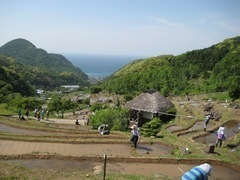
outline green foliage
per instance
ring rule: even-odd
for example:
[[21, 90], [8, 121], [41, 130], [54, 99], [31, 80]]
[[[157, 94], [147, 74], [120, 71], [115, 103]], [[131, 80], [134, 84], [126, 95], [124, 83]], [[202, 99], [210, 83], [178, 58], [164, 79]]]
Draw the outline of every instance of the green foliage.
[[211, 99], [215, 101], [225, 101], [227, 99], [231, 99], [229, 95], [229, 93], [225, 92], [219, 92], [217, 93], [212, 93], [206, 94], [206, 98], [202, 99], [204, 100], [208, 100]]
[[28, 108], [30, 110], [35, 110], [33, 109], [38, 108], [42, 106], [44, 102], [45, 101], [40, 100], [35, 97], [22, 97], [21, 95], [17, 93], [13, 93], [13, 94], [8, 95], [6, 99], [7, 99], [7, 108], [10, 109], [14, 110], [19, 109], [26, 109]]
[[220, 43], [204, 49], [191, 51], [177, 56], [170, 55], [154, 57], [140, 60], [133, 61], [115, 73], [115, 74], [108, 78], [101, 84], [102, 88], [110, 92], [114, 92], [118, 94], [127, 94], [137, 92], [141, 92], [150, 89], [155, 89], [161, 92], [164, 96], [173, 95], [181, 95], [214, 92], [220, 92], [229, 91], [229, 95], [234, 99], [239, 98], [239, 94], [238, 89], [239, 89], [240, 67], [240, 36], [234, 38], [228, 39]]
[[55, 112], [59, 115], [60, 111], [61, 113], [61, 117], [64, 118], [64, 112], [68, 110], [73, 110], [73, 113], [78, 106], [76, 103], [71, 101], [69, 97], [69, 99], [65, 99], [60, 96], [59, 94], [54, 94], [52, 98], [48, 104], [48, 110], [51, 112]]
[[97, 86], [93, 86], [91, 87], [90, 88], [90, 92], [94, 94], [94, 93], [98, 93], [102, 91], [101, 87]]
[[54, 95], [48, 104], [48, 108], [50, 112], [56, 112], [59, 116], [59, 113], [62, 109], [63, 104], [61, 96], [57, 95]]
[[91, 107], [91, 111], [94, 112], [101, 109], [105, 109], [105, 108], [102, 103], [96, 102], [98, 103], [94, 103]]
[[112, 130], [121, 130], [119, 131], [126, 130], [126, 129], [128, 125], [129, 114], [127, 109], [123, 108], [109, 108], [105, 109], [101, 109], [95, 112], [95, 115], [91, 115], [90, 118], [90, 125], [96, 128], [102, 124], [108, 124], [109, 128]]
[[[32, 85], [38, 88], [42, 88], [50, 90], [62, 85], [74, 84], [82, 86], [89, 85], [86, 74], [82, 72], [82, 70], [73, 66], [71, 62], [61, 55], [55, 54], [50, 54], [45, 51], [41, 49], [36, 48], [33, 44], [26, 40], [22, 39], [16, 39], [11, 41], [0, 47], [0, 65], [4, 67], [8, 70], [14, 71], [16, 74], [22, 78], [21, 84], [29, 82]], [[18, 87], [21, 89], [21, 86]]]
[[229, 94], [229, 98], [230, 97], [234, 100], [239, 99], [240, 97], [240, 75], [239, 77], [237, 76], [233, 76], [229, 78], [229, 92], [228, 90]]
[[155, 136], [158, 134], [161, 129], [162, 125], [162, 123], [159, 118], [153, 118], [152, 120], [144, 124], [141, 129], [141, 134], [146, 137]]
[[133, 99], [133, 96], [128, 94], [124, 95], [123, 97], [125, 101], [125, 102], [129, 101]]
[[[12, 110], [10, 110], [7, 106], [7, 104], [3, 103], [1, 104], [0, 105], [0, 115], [12, 115], [13, 114]], [[15, 114], [15, 111], [14, 112]]]
[[[0, 56], [0, 95], [4, 98], [1, 98], [0, 102], [6, 102], [6, 96], [14, 92], [15, 93], [19, 93], [23, 96], [31, 96], [35, 94], [33, 87], [27, 82], [29, 81], [25, 81], [23, 77], [22, 77], [16, 72], [19, 72], [17, 67], [22, 68], [24, 67], [20, 64], [15, 62], [15, 60], [11, 58], [1, 55]], [[10, 68], [13, 67], [15, 68]]]

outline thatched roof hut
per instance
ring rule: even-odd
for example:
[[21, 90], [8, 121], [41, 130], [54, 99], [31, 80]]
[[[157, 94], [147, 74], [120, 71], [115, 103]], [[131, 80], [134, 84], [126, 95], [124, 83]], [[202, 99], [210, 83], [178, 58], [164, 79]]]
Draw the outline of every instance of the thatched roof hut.
[[134, 99], [132, 100], [127, 102], [125, 106], [126, 108], [130, 109], [130, 119], [129, 125], [135, 124], [140, 127], [147, 122], [152, 120], [155, 117], [159, 117], [163, 115], [167, 110], [175, 106], [174, 105], [173, 103], [167, 99], [157, 91], [153, 90], [151, 90], [141, 94]]
[[148, 91], [141, 94], [134, 99], [130, 101], [127, 102], [125, 106], [126, 108], [138, 111], [147, 112], [155, 114], [159, 113], [160, 114], [162, 113], [160, 112], [165, 112], [169, 109], [175, 106], [174, 105], [171, 101], [170, 101], [167, 99], [157, 91]]

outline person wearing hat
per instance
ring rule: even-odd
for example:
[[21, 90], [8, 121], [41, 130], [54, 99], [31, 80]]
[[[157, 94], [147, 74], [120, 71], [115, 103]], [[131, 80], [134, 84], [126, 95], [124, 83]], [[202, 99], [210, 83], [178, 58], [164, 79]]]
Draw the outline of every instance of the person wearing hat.
[[211, 176], [211, 169], [212, 171], [211, 165], [207, 164], [209, 163], [205, 163], [203, 164], [202, 164], [198, 166], [194, 167], [189, 171], [183, 174], [182, 178], [180, 179], [185, 180], [208, 180], [208, 176]]
[[132, 138], [131, 136], [131, 142], [133, 142], [135, 149], [137, 147], [137, 143], [140, 139], [140, 135], [138, 127], [136, 125], [132, 125], [131, 127], [132, 131], [131, 129]]
[[226, 137], [224, 133], [224, 127], [220, 126], [217, 132], [216, 148], [217, 147], [219, 143], [220, 148], [222, 146], [222, 142], [225, 138]]

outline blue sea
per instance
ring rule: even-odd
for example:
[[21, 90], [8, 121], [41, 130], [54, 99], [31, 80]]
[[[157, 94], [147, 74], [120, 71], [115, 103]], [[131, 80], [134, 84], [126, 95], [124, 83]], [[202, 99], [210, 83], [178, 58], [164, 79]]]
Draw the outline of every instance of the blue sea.
[[134, 56], [120, 55], [103, 55], [83, 54], [64, 54], [64, 55], [74, 66], [78, 67], [85, 73], [90, 77], [99, 78], [104, 78], [111, 75], [112, 74], [130, 62], [131, 62], [137, 59], [141, 59], [141, 57]]

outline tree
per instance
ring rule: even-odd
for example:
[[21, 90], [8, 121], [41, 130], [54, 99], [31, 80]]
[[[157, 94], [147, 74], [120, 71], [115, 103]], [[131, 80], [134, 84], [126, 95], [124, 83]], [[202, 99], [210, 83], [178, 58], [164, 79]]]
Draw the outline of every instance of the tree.
[[234, 100], [233, 101], [240, 98], [240, 79], [239, 77], [237, 82], [237, 78], [235, 82], [234, 80], [230, 85], [228, 89], [229, 97], [230, 97]]
[[34, 109], [39, 107], [43, 105], [43, 100], [40, 100], [35, 97], [23, 97], [18, 93], [14, 93], [16, 94], [11, 94], [6, 97], [8, 98], [6, 98], [8, 102], [7, 104], [9, 109], [26, 109], [28, 108], [30, 110], [34, 110]]
[[53, 112], [55, 111], [59, 117], [59, 113], [61, 112], [61, 118], [64, 118], [64, 112], [67, 110], [73, 109], [73, 113], [74, 111], [77, 106], [77, 104], [73, 102], [72, 102], [70, 98], [69, 99], [65, 99], [63, 98], [59, 95], [54, 95], [50, 101], [48, 105], [48, 107], [49, 111]]
[[60, 111], [61, 111], [62, 107], [62, 98], [58, 95], [54, 95], [50, 101], [48, 105], [48, 108], [50, 112], [54, 112], [54, 110], [57, 114], [58, 116]]

